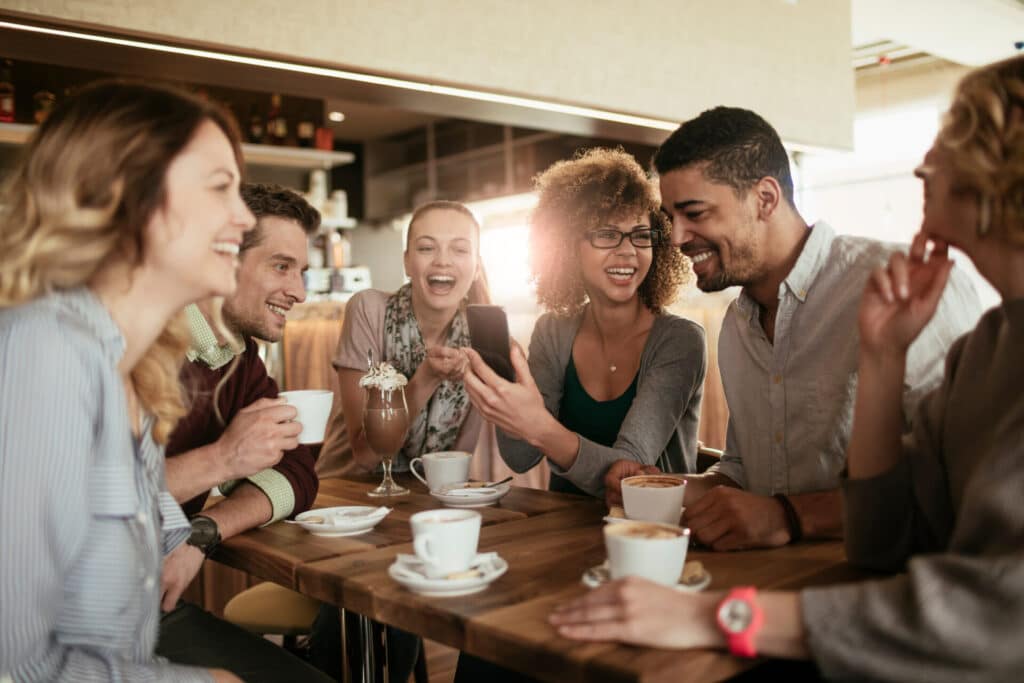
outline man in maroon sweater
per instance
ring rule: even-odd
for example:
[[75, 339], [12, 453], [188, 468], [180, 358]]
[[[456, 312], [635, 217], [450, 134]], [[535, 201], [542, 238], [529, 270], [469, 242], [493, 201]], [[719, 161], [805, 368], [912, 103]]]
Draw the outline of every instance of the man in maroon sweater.
[[[275, 185], [243, 185], [242, 196], [257, 219], [256, 227], [245, 234], [239, 252], [238, 286], [235, 294], [222, 304], [223, 327], [245, 344], [241, 349], [218, 329], [213, 302], [203, 302], [186, 310], [193, 340], [181, 378], [191, 401], [190, 412], [179, 422], [166, 447], [166, 475], [169, 489], [193, 521], [193, 535], [166, 559], [163, 573], [161, 634], [157, 652], [178, 663], [214, 662], [247, 680], [316, 680], [320, 674], [280, 649], [225, 622], [190, 604], [178, 604], [180, 595], [200, 569], [206, 554], [222, 539], [309, 509], [316, 495], [319, 483], [314, 468], [318, 450], [297, 442], [302, 425], [294, 421], [296, 410], [277, 397], [278, 388], [258, 355], [255, 338], [277, 343], [283, 335], [286, 311], [306, 298], [302, 274], [307, 267], [307, 235], [319, 229], [320, 215], [300, 195]], [[227, 496], [203, 511], [211, 488], [217, 485]]]

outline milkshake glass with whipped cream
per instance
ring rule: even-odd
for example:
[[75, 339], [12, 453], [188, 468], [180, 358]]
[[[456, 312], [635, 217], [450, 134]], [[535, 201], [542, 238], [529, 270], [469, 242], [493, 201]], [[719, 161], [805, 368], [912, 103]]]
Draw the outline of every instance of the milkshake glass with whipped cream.
[[392, 477], [392, 465], [394, 457], [401, 449], [405, 441], [410, 423], [404, 390], [408, 379], [385, 361], [371, 367], [368, 373], [360, 379], [360, 386], [366, 391], [363, 414], [363, 426], [368, 445], [381, 458], [384, 474], [382, 484], [367, 493], [372, 497], [389, 497], [409, 494], [409, 490], [395, 483]]

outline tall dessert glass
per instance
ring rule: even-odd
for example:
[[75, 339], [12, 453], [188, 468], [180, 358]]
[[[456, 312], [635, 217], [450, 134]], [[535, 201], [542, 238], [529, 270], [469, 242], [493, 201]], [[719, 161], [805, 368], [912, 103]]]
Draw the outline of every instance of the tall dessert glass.
[[367, 493], [372, 497], [389, 497], [409, 494], [409, 490], [395, 483], [392, 477], [392, 461], [405, 442], [410, 423], [404, 391], [406, 378], [385, 362], [373, 367], [360, 383], [366, 392], [363, 414], [363, 426], [368, 445], [381, 458], [384, 474], [382, 484]]

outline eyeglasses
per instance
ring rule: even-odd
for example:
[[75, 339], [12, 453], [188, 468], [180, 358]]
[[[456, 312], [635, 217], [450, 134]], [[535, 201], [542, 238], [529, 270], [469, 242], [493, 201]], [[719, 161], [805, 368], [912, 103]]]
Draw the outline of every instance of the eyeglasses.
[[662, 235], [661, 231], [649, 228], [635, 228], [628, 233], [612, 228], [599, 228], [585, 233], [585, 237], [593, 247], [600, 249], [610, 249], [617, 248], [627, 236], [633, 246], [639, 248], [650, 248], [659, 243]]

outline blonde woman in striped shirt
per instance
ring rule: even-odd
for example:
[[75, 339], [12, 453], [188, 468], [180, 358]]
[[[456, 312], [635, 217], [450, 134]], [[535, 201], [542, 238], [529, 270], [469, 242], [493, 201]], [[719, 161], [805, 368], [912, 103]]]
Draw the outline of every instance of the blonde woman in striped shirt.
[[107, 82], [92, 85], [58, 107], [32, 138], [0, 195], [0, 606], [0, 677], [23, 681], [235, 681], [231, 673], [170, 664], [155, 657], [163, 556], [174, 551], [188, 535], [188, 522], [165, 488], [162, 447], [184, 408], [177, 376], [189, 338], [179, 311], [191, 301], [234, 292], [237, 246], [254, 219], [239, 196], [240, 144], [234, 124], [218, 107], [177, 91], [148, 85]]

